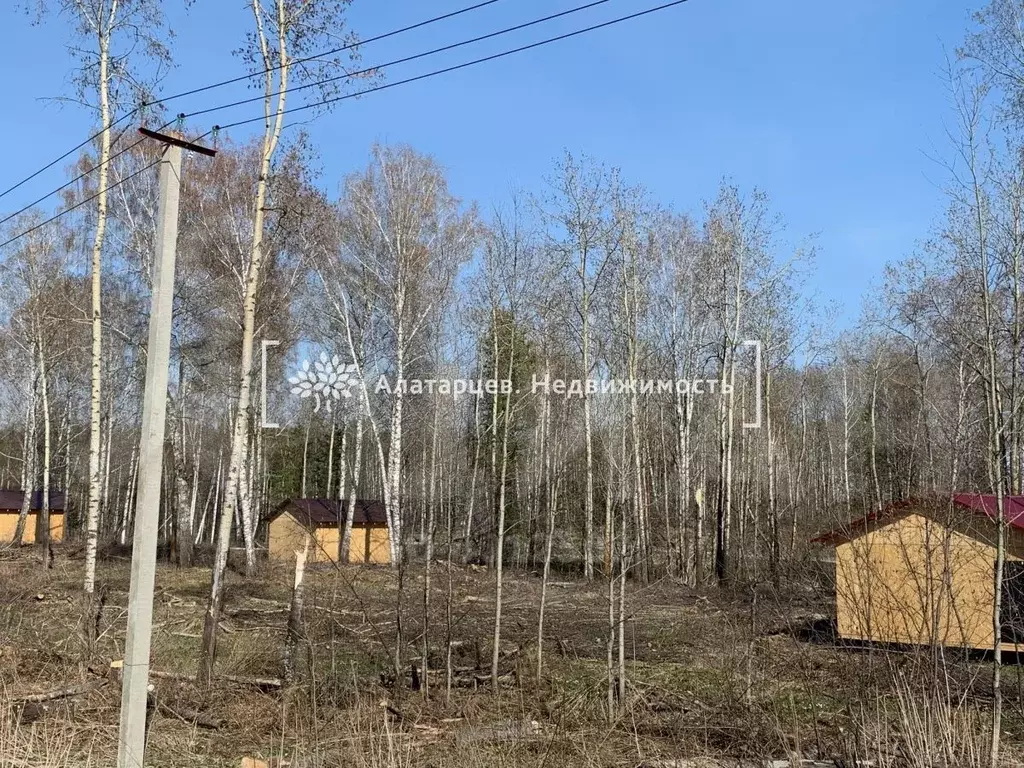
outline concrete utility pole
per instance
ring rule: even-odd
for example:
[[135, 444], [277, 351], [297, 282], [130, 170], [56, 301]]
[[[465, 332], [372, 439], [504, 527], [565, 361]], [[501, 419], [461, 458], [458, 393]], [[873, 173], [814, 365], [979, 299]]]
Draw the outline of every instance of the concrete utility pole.
[[182, 148], [213, 156], [214, 151], [187, 143], [176, 137], [159, 134], [140, 128], [141, 133], [164, 143], [159, 172], [159, 199], [143, 409], [127, 626], [120, 719], [117, 768], [143, 768], [145, 749], [149, 662], [164, 441], [179, 203]]

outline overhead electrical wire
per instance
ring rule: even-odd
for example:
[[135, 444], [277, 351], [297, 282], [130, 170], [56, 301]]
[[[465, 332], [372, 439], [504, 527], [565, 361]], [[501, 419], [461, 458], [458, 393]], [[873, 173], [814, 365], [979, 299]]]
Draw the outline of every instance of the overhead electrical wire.
[[[123, 154], [130, 151], [144, 142], [146, 138], [141, 138], [111, 155], [106, 161], [98, 163], [81, 173], [64, 184], [40, 197], [16, 211], [0, 219], [0, 226], [37, 205], [41, 202], [75, 184], [96, 170], [112, 162]], [[159, 132], [171, 125], [176, 120], [172, 120], [155, 129]], [[122, 131], [114, 141], [115, 146], [126, 131]]]
[[[683, 4], [689, 0], [675, 0], [658, 6], [532, 43], [412, 77], [384, 84], [352, 93], [282, 110], [282, 114], [290, 114], [380, 91], [470, 67], [536, 48], [620, 23]], [[217, 126], [216, 130], [224, 130], [266, 119], [260, 116]]]
[[[288, 62], [292, 66], [317, 60], [376, 42], [435, 23], [459, 16], [499, 2], [501, 0], [485, 0], [475, 4], [369, 38]], [[182, 98], [244, 81], [276, 71], [283, 66], [279, 64], [265, 69], [181, 92], [140, 104], [111, 123], [110, 130], [148, 108]], [[64, 160], [102, 135], [105, 130], [101, 129], [68, 151], [0, 193], [0, 199]]]
[[[415, 82], [502, 58], [581, 35], [681, 5], [689, 0], [673, 0], [653, 7], [511, 49], [401, 80], [383, 84], [351, 93], [285, 109], [280, 114], [291, 114]], [[55, 220], [97, 197], [97, 193], [35, 226], [0, 243], [0, 249]], [[224, 130], [267, 119], [265, 115], [255, 117], [217, 126], [201, 136], [196, 141], [203, 139], [215, 131]], [[110, 185], [109, 190], [159, 163], [153, 163]], [[554, 15], [559, 16], [599, 4], [608, 0], [598, 0], [590, 4]], [[231, 104], [209, 109], [194, 114], [202, 114], [236, 105]], [[468, 41], [433, 51], [449, 50], [468, 43]], [[391, 65], [387, 64], [368, 69], [372, 71]], [[499, 34], [494, 33], [474, 41]], [[515, 27], [521, 28], [537, 21]], [[120, 151], [126, 151], [140, 142]], [[420, 58], [424, 54], [410, 58]], [[400, 61], [408, 61], [409, 57]], [[188, 117], [183, 114], [179, 118]]]
[[[591, 2], [556, 13], [495, 31], [423, 52], [392, 60], [388, 62], [353, 72], [330, 77], [288, 88], [289, 94], [338, 81], [371, 74], [378, 70], [417, 60], [518, 31], [595, 7], [611, 1], [612, 0], [592, 0]], [[256, 96], [189, 113], [185, 116], [190, 118], [246, 104], [263, 101], [268, 94], [261, 94]], [[272, 98], [280, 95], [280, 91], [269, 94]], [[323, 103], [330, 103], [329, 99]]]
[[[0, 244], [0, 249], [15, 241], [44, 227], [76, 209], [97, 198], [100, 193], [98, 192], [70, 206], [47, 219], [12, 237], [6, 241]], [[137, 170], [113, 184], [109, 185], [108, 190], [115, 188], [159, 164], [159, 160]]]
[[[434, 55], [507, 34], [586, 10], [606, 3], [611, 0], [593, 0], [585, 4], [496, 31], [416, 54], [395, 59], [385, 63], [289, 88], [288, 94], [337, 81], [365, 75], [394, 66]], [[146, 140], [141, 138], [110, 156], [106, 161], [98, 163], [69, 181], [1, 219], [0, 226], [43, 201], [75, 184], [89, 174], [135, 148]], [[177, 121], [264, 100], [268, 94], [261, 95], [223, 104], [190, 113], [182, 113], [155, 130], [160, 131]], [[252, 76], [247, 75], [171, 96], [167, 100], [197, 93], [222, 85], [241, 81]], [[404, 28], [404, 31], [486, 5], [486, 3], [468, 7], [462, 11]], [[398, 31], [375, 37], [365, 42], [372, 42], [399, 33]], [[295, 64], [308, 61], [313, 57], [307, 57], [291, 63]], [[372, 88], [352, 95], [374, 92]], [[269, 95], [273, 97], [280, 95], [278, 91]], [[90, 141], [101, 134], [97, 133], [86, 142]], [[328, 100], [321, 103], [332, 103]]]

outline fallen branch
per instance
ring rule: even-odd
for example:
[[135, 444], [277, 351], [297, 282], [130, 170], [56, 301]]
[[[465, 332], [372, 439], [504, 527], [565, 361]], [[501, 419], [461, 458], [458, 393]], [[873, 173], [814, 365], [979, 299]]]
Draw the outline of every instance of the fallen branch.
[[162, 713], [197, 726], [213, 730], [219, 729], [222, 725], [222, 721], [197, 711], [181, 707], [174, 707], [164, 702], [157, 696], [155, 698], [157, 709]]
[[243, 607], [230, 611], [225, 611], [226, 616], [233, 618], [247, 614], [271, 614], [286, 613], [290, 610], [286, 604], [279, 607], [262, 608], [254, 607]]
[[250, 677], [230, 675], [218, 675], [216, 679], [220, 679], [242, 685], [251, 686], [266, 689], [281, 689], [283, 685], [282, 679], [277, 678]]
[[11, 700], [16, 703], [37, 703], [73, 697], [87, 693], [102, 687], [108, 683], [107, 679], [100, 679], [39, 693], [16, 695]]
[[[457, 676], [467, 674], [472, 674], [480, 671], [474, 666], [456, 666], [458, 667], [453, 667], [451, 671], [453, 676]], [[433, 668], [426, 671], [431, 678], [440, 678], [445, 677], [447, 673], [447, 669], [443, 668]]]
[[[216, 679], [243, 685], [266, 689], [281, 689], [283, 684], [280, 678], [251, 677], [231, 675], [217, 675]], [[150, 670], [150, 677], [190, 682], [195, 682], [195, 677], [189, 674], [155, 670]]]

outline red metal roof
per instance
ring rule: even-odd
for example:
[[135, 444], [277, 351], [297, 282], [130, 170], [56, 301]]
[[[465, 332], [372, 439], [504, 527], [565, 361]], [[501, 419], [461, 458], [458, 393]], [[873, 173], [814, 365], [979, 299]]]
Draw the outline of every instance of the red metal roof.
[[[984, 514], [991, 519], [996, 519], [997, 499], [995, 495], [970, 494], [957, 494], [952, 497], [955, 504], [980, 514]], [[1024, 496], [1005, 496], [1003, 500], [1003, 516], [1008, 524], [1019, 529], [1024, 529]]]
[[[915, 510], [941, 508], [949, 504], [950, 498], [935, 497], [923, 497], [901, 500], [890, 504], [879, 511], [870, 513], [832, 530], [818, 535], [811, 539], [812, 543], [827, 544], [856, 537], [873, 522], [896, 519]], [[951, 497], [952, 503], [957, 507], [994, 520], [996, 516], [997, 502], [996, 496], [991, 494], [979, 494], [957, 493]], [[1024, 531], [1024, 496], [1003, 496], [1003, 515], [1008, 525]]]

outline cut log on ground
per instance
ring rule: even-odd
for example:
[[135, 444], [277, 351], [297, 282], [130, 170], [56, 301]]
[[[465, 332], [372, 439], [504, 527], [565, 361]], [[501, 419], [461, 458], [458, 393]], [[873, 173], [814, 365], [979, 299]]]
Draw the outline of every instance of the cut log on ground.
[[[252, 677], [232, 675], [217, 675], [214, 679], [241, 685], [254, 687], [262, 689], [279, 689], [283, 687], [283, 681], [279, 678]], [[195, 683], [195, 676], [188, 674], [154, 670], [150, 670], [150, 677], [154, 678], [175, 680]]]
[[43, 692], [22, 694], [12, 697], [12, 703], [36, 703], [50, 701], [82, 695], [102, 687], [109, 681], [105, 679], [100, 679]]

